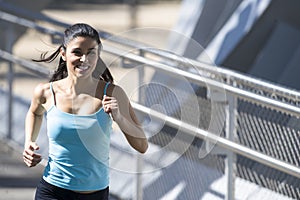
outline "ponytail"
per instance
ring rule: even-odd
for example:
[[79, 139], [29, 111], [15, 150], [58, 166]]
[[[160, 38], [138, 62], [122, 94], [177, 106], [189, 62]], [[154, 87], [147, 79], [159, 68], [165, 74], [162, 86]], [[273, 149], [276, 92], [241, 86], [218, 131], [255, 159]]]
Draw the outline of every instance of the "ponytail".
[[108, 68], [106, 68], [104, 72], [101, 76], [100, 78], [105, 81], [108, 82], [113, 83], [113, 78]]
[[66, 65], [66, 62], [61, 58], [60, 58], [58, 67], [57, 69], [52, 76], [49, 82], [53, 82], [64, 78], [67, 77], [68, 73]]
[[108, 68], [101, 58], [99, 57], [97, 65], [93, 73], [93, 77], [98, 79], [103, 80], [106, 82], [114, 83], [113, 82], [114, 80]]
[[[51, 82], [59, 80], [64, 78], [67, 77], [68, 73], [67, 70], [66, 63], [60, 56], [59, 64], [57, 70], [53, 73], [52, 77], [51, 77], [49, 82]], [[60, 53], [61, 48], [64, 48], [63, 45], [60, 45], [58, 49], [57, 47], [57, 50], [49, 56], [47, 58], [46, 56], [48, 52], [42, 53], [40, 59], [32, 59], [32, 61], [39, 62], [43, 62], [50, 63], [56, 59]]]

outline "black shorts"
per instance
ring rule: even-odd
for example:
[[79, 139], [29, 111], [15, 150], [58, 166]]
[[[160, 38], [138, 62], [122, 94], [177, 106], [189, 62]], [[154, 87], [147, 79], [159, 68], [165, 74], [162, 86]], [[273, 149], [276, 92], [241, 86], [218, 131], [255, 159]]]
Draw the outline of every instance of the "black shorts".
[[108, 187], [102, 190], [87, 194], [78, 193], [73, 191], [61, 188], [48, 183], [42, 178], [40, 182], [37, 187], [35, 195], [35, 200], [108, 200], [109, 194], [109, 189]]

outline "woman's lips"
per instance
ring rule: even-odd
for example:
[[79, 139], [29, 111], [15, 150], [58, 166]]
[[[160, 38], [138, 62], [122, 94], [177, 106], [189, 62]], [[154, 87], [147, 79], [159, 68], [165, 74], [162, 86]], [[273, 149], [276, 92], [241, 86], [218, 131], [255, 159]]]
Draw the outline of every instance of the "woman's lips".
[[89, 66], [77, 66], [77, 68], [83, 71], [90, 69], [89, 68]]

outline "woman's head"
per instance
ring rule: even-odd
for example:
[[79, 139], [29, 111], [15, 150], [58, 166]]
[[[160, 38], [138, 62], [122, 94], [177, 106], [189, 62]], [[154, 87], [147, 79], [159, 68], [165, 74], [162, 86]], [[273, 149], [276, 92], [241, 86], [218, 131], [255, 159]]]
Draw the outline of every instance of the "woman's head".
[[[45, 57], [46, 54], [42, 54], [40, 60], [33, 60], [39, 62], [52, 62], [59, 55], [61, 55], [59, 62], [58, 68], [54, 73], [50, 81], [54, 81], [62, 79], [68, 76], [69, 73], [78, 72], [83, 73], [85, 68], [89, 67], [93, 67], [93, 76], [104, 80], [108, 82], [113, 82], [113, 79], [108, 69], [100, 57], [100, 53], [102, 48], [102, 44], [100, 40], [98, 32], [94, 28], [87, 24], [81, 23], [77, 23], [67, 28], [64, 33], [63, 41], [59, 48], [52, 54], [48, 57]], [[77, 67], [77, 69], [74, 68]]]
[[[62, 47], [60, 51], [62, 59], [65, 63], [69, 77], [70, 78], [91, 78], [92, 74], [95, 69], [97, 65], [98, 60], [100, 51], [99, 48], [99, 38], [98, 40], [94, 38], [95, 33], [92, 33], [92, 30], [83, 29], [82, 27], [76, 27], [72, 30], [68, 29], [65, 32], [64, 42]], [[70, 27], [73, 28], [74, 26]]]

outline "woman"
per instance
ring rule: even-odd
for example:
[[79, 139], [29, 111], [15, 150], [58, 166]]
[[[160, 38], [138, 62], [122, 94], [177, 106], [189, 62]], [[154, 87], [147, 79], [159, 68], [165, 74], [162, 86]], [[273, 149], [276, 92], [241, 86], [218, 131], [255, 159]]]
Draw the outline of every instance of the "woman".
[[148, 142], [131, 106], [128, 98], [122, 88], [113, 84], [113, 79], [109, 71], [99, 57], [102, 45], [97, 31], [89, 25], [80, 23], [65, 29], [63, 44], [51, 55], [47, 57], [44, 53], [37, 62], [51, 62], [60, 55], [59, 65], [49, 83], [42, 83], [35, 88], [32, 101], [26, 117], [25, 134], [25, 146], [23, 154], [24, 161], [28, 167], [36, 166], [41, 160], [41, 155], [35, 152], [39, 147], [36, 143], [44, 112], [47, 112], [47, 134], [49, 138], [49, 154], [48, 163], [36, 191], [35, 199], [90, 199], [108, 199], [109, 171], [108, 161], [109, 153], [109, 142], [112, 120], [117, 123], [131, 146], [142, 154], [148, 149]]

